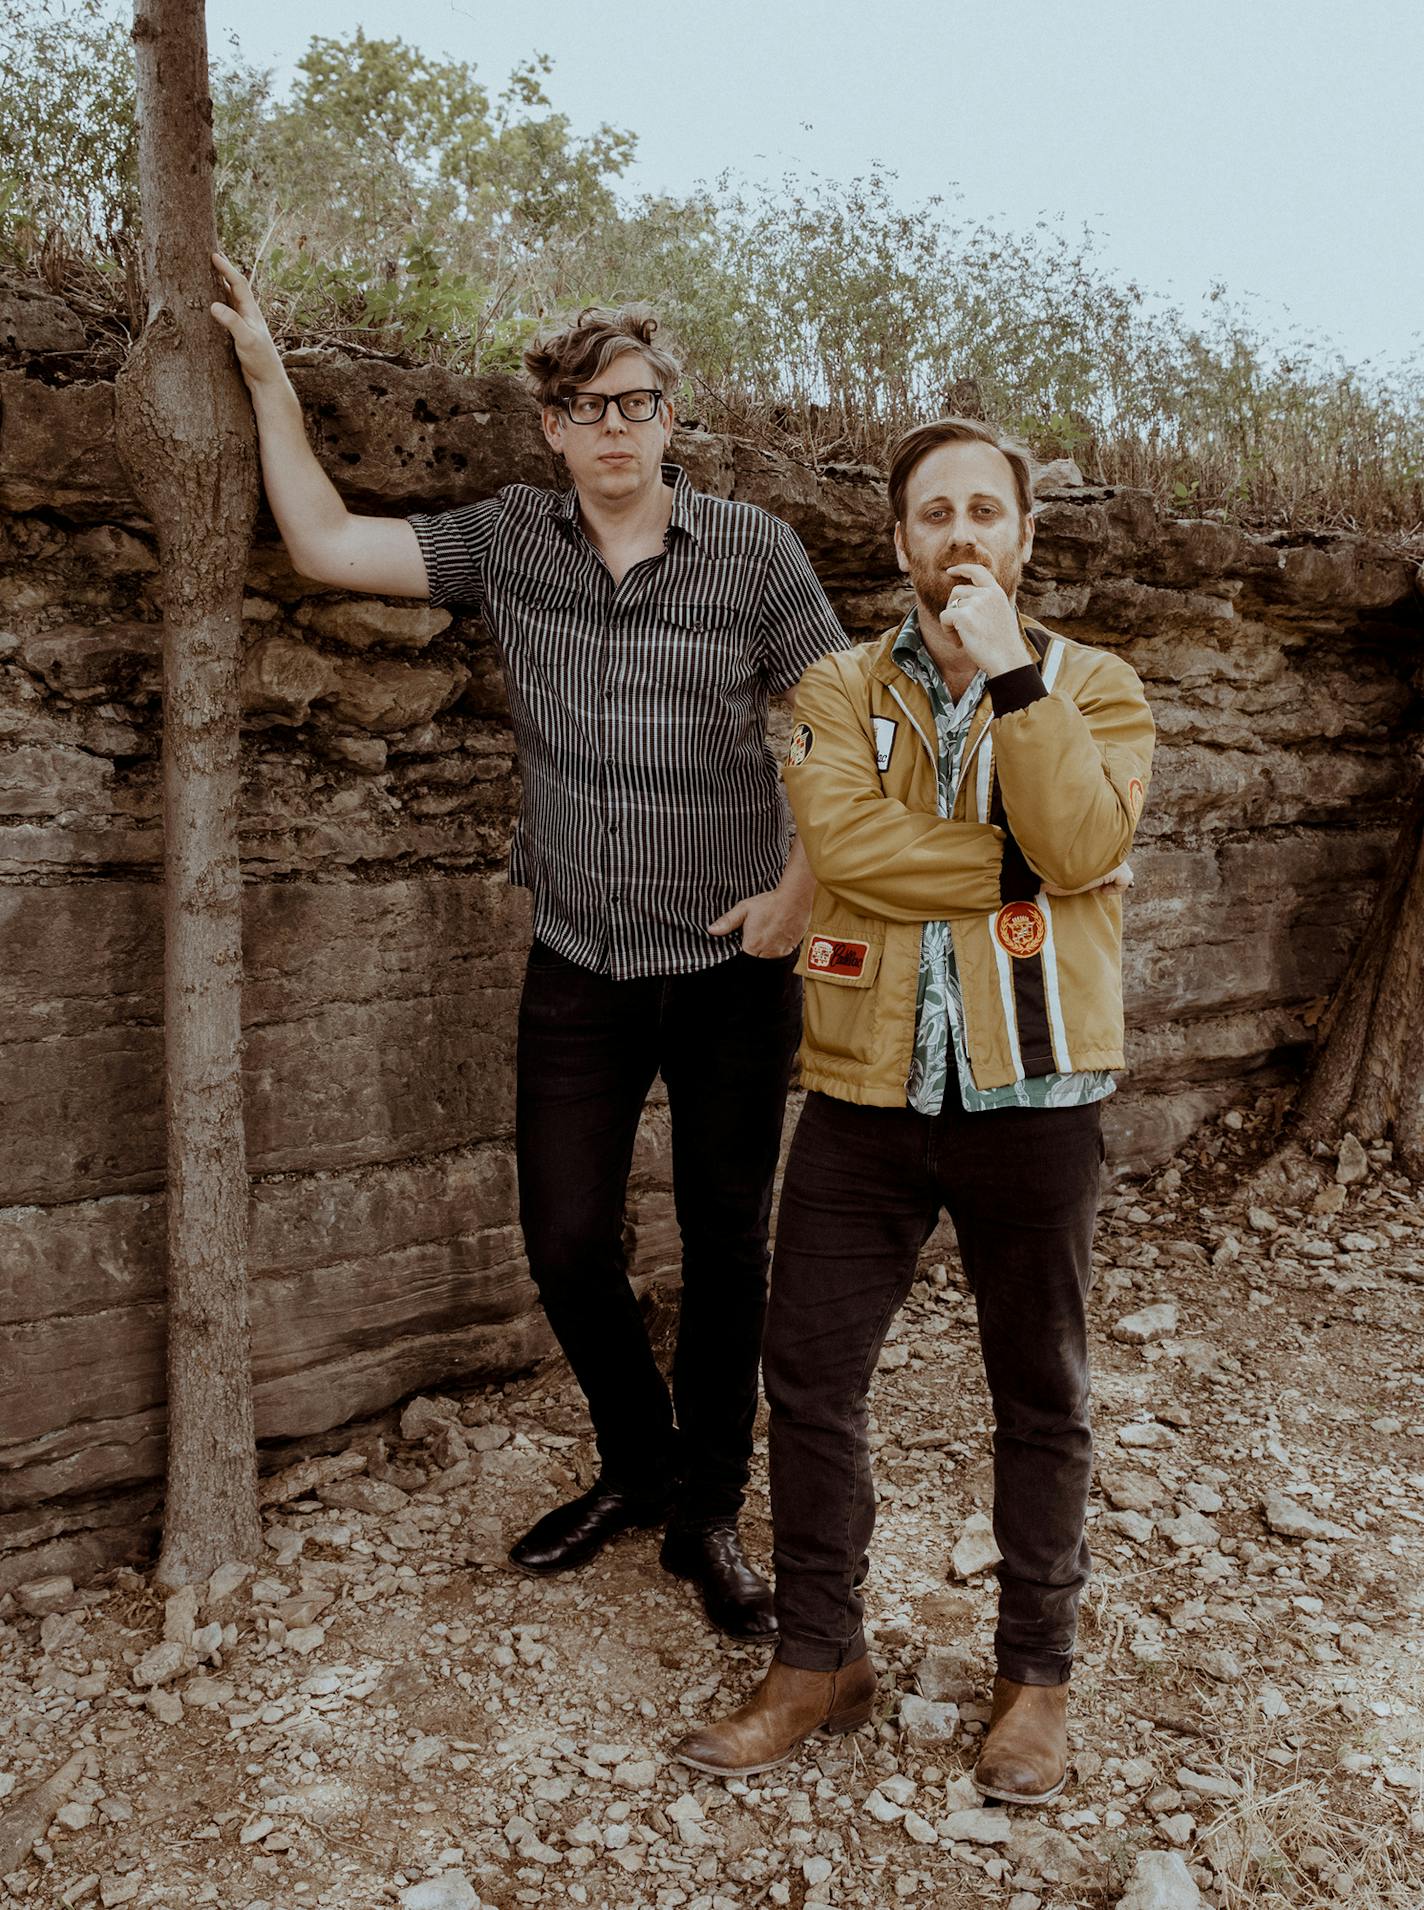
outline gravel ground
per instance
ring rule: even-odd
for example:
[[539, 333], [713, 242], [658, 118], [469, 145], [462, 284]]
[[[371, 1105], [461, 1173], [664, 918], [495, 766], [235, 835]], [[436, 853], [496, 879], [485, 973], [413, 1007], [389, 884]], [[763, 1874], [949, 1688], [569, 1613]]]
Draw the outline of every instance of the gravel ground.
[[[164, 1603], [130, 1571], [78, 1589], [48, 1580], [0, 1602], [0, 1875], [26, 1904], [437, 1910], [572, 1904], [628, 1910], [836, 1904], [1189, 1910], [1195, 1904], [1419, 1909], [1424, 1900], [1424, 1700], [1419, 1622], [1424, 1531], [1424, 1379], [1418, 1355], [1424, 1202], [1375, 1150], [1349, 1143], [1273, 1207], [1248, 1176], [1270, 1109], [1231, 1110], [1149, 1183], [1109, 1194], [1101, 1223], [1095, 1296], [1097, 1487], [1089, 1519], [1095, 1559], [1074, 1686], [1072, 1778], [1047, 1810], [982, 1810], [966, 1779], [987, 1714], [993, 1605], [987, 1402], [959, 1271], [930, 1258], [886, 1349], [873, 1400], [880, 1511], [868, 1595], [881, 1694], [875, 1723], [751, 1782], [703, 1780], [668, 1757], [679, 1734], [746, 1695], [765, 1657], [709, 1632], [692, 1589], [660, 1572], [657, 1534], [630, 1535], [573, 1578], [532, 1582], [504, 1566], [505, 1547], [534, 1517], [592, 1477], [579, 1400], [561, 1364], [501, 1387], [407, 1404], [398, 1441], [373, 1436], [268, 1481], [267, 1560]], [[745, 1532], [753, 1556], [770, 1555], [761, 1452]]]

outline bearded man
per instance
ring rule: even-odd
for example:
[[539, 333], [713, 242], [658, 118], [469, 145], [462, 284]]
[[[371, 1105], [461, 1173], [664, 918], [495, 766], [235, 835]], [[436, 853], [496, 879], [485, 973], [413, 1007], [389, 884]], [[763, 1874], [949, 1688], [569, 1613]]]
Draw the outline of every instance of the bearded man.
[[893, 453], [889, 476], [898, 562], [915, 589], [911, 613], [875, 643], [816, 663], [803, 681], [785, 779], [818, 886], [800, 966], [806, 982], [801, 1077], [809, 1091], [784, 1178], [765, 1345], [779, 1642], [769, 1673], [749, 1704], [679, 1745], [682, 1761], [718, 1775], [746, 1775], [782, 1762], [810, 1733], [849, 1731], [871, 1715], [876, 1686], [861, 1621], [874, 1503], [867, 1439], [867, 1394], [883, 1342], [942, 1210], [950, 1214], [974, 1302], [994, 1421], [994, 1533], [1001, 1555], [993, 1711], [974, 1780], [984, 1796], [1038, 1805], [1061, 1790], [1066, 1768], [1066, 1702], [1079, 1602], [1090, 1564], [1083, 1531], [1092, 1464], [1085, 1312], [1102, 1153], [1099, 1110], [1122, 1063], [1121, 891], [1150, 768], [1153, 725], [1137, 676], [1121, 659], [1053, 634], [1016, 611], [1016, 591], [1033, 542], [1031, 469], [1024, 449], [980, 422], [946, 418], [908, 433]]

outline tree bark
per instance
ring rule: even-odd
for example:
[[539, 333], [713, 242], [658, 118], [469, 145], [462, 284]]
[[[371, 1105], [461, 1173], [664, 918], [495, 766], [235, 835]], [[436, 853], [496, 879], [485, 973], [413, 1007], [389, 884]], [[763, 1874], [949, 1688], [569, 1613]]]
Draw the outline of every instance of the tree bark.
[[260, 1555], [247, 1281], [248, 1186], [241, 1094], [241, 877], [238, 855], [241, 605], [257, 497], [257, 466], [251, 413], [227, 343], [207, 309], [215, 297], [212, 121], [203, 0], [136, 0], [135, 16], [147, 325], [117, 382], [116, 419], [119, 453], [157, 534], [164, 594], [165, 1014], [168, 1254], [168, 1453], [165, 1528], [158, 1578], [170, 1586], [196, 1581], [226, 1559]]
[[1393, 1138], [1397, 1164], [1414, 1179], [1424, 1178], [1424, 791], [1420, 790], [1400, 835], [1365, 933], [1321, 1027], [1321, 1041], [1294, 1114], [1296, 1137], [1306, 1145], [1318, 1140], [1334, 1144], [1347, 1129], [1364, 1142]]

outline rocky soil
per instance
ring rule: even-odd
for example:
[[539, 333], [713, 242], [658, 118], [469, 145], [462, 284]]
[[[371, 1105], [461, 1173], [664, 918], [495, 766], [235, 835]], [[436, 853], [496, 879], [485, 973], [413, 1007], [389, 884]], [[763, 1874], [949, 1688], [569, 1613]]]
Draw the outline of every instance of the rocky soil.
[[[1340, 1905], [1416, 1910], [1424, 1895], [1424, 1718], [1419, 1620], [1424, 1529], [1424, 1379], [1418, 1356], [1424, 1203], [1375, 1151], [1350, 1143], [1272, 1210], [1246, 1176], [1270, 1109], [1230, 1110], [1149, 1183], [1109, 1194], [1100, 1233], [1096, 1295], [1098, 1478], [1090, 1524], [1096, 1562], [1074, 1688], [1072, 1780], [1044, 1811], [982, 1810], [966, 1779], [986, 1717], [993, 1596], [987, 1408], [962, 1281], [932, 1256], [886, 1349], [873, 1400], [881, 1509], [869, 1596], [882, 1691], [875, 1724], [749, 1783], [703, 1780], [668, 1757], [680, 1732], [745, 1695], [763, 1658], [708, 1631], [691, 1590], [659, 1571], [656, 1534], [630, 1536], [576, 1577], [535, 1583], [505, 1567], [505, 1546], [534, 1516], [591, 1476], [578, 1399], [562, 1366], [459, 1398], [416, 1398], [391, 1429], [268, 1478], [267, 1559], [163, 1603], [135, 1572], [80, 1587], [42, 1580], [0, 1603], [0, 1872], [15, 1900], [35, 1905], [462, 1910], [572, 1904], [626, 1910], [717, 1910], [766, 1905], [1007, 1905], [1009, 1910]], [[754, 1554], [770, 1554], [762, 1476], [745, 1526]]]

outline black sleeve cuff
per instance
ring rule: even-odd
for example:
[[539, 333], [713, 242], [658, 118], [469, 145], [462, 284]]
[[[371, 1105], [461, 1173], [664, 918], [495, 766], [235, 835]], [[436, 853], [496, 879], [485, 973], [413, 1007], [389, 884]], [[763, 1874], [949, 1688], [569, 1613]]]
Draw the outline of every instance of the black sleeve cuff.
[[1036, 663], [1027, 663], [1022, 666], [988, 678], [987, 688], [992, 702], [994, 716], [999, 717], [1025, 707], [1048, 694]]
[[1000, 875], [1000, 904], [1032, 900], [1041, 888], [1041, 879], [1028, 864], [1016, 840], [1009, 835], [1004, 844]]

